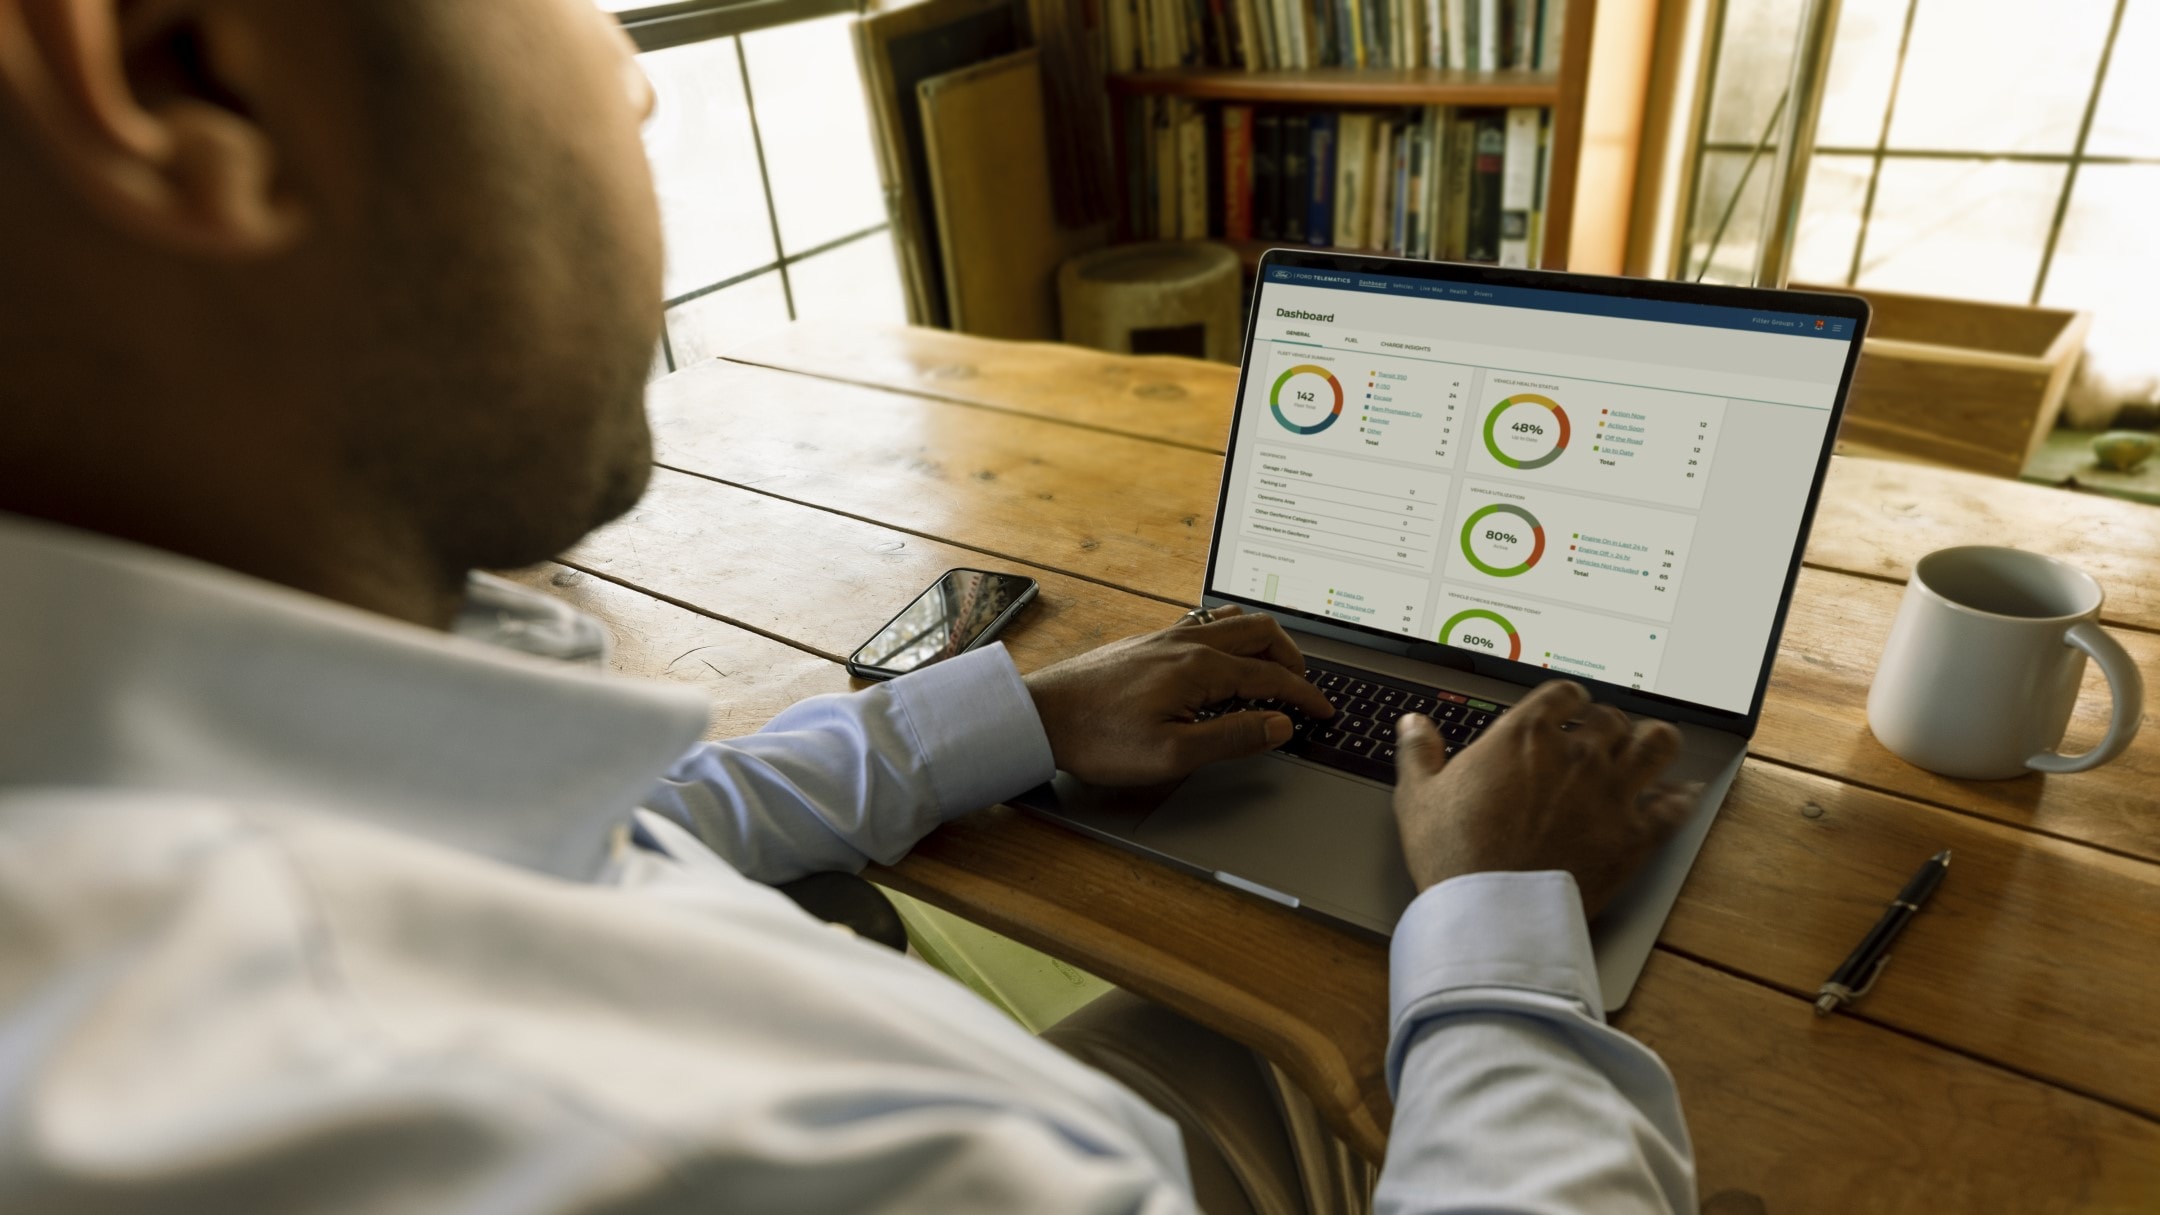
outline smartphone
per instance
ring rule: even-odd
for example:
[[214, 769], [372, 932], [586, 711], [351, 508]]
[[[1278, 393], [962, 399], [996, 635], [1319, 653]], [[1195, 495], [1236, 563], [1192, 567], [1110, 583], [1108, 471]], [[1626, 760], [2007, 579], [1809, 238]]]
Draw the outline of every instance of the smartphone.
[[851, 674], [868, 680], [888, 680], [990, 643], [1040, 592], [1036, 580], [1018, 575], [957, 568], [946, 573], [854, 653], [845, 665]]

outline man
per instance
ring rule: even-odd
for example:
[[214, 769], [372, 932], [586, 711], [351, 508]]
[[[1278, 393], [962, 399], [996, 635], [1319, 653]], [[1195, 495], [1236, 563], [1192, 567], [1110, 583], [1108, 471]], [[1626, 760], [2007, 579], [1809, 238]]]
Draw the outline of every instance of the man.
[[[858, 695], [808, 701], [747, 740], [695, 748], [705, 709], [680, 689], [627, 682], [450, 637], [472, 570], [540, 561], [636, 501], [648, 471], [641, 379], [658, 330], [660, 238], [637, 128], [650, 96], [618, 32], [587, 0], [0, 0], [0, 662], [0, 1211], [1177, 1211], [1193, 1202], [1177, 1129], [1127, 1090], [1034, 1040], [928, 968], [823, 928], [763, 884], [897, 856], [940, 821], [1016, 794], [1062, 767], [1099, 783], [1154, 783], [1285, 740], [1280, 714], [1193, 721], [1192, 709], [1231, 697], [1277, 697], [1325, 715], [1281, 629], [1253, 615], [1129, 640], [1023, 679], [996, 649]], [[1656, 782], [1677, 743], [1553, 684], [1444, 771], [1430, 723], [1404, 718], [1399, 815], [1419, 898], [1395, 936], [1391, 1076], [1399, 1110], [1379, 1205], [1398, 1211], [1692, 1210], [1691, 1157], [1670, 1080], [1652, 1054], [1602, 1025], [1584, 924], [1686, 807]]]

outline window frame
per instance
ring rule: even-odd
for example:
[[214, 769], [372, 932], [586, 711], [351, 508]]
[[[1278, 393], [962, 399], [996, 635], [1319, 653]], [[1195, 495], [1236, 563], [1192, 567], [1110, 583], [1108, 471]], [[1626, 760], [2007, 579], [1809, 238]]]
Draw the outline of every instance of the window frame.
[[862, 0], [682, 0], [678, 2], [645, 6], [613, 14], [642, 53], [715, 40], [822, 17], [864, 10]]
[[[776, 259], [724, 279], [696, 287], [664, 301], [666, 312], [769, 274], [778, 274], [789, 322], [800, 320], [790, 271], [793, 266], [892, 230], [890, 219], [798, 252], [788, 252], [781, 233], [752, 79], [741, 37], [758, 31], [820, 18], [867, 11], [867, 0], [685, 0], [648, 6], [613, 13], [641, 54], [726, 39], [732, 42], [750, 124], [760, 186]], [[668, 324], [663, 323], [661, 356], [665, 372], [680, 370]]]
[[[1920, 0], [1907, 0], [1896, 59], [1875, 144], [1854, 146], [1817, 144], [1815, 155], [1860, 157], [1871, 162], [1850, 261], [1841, 286], [1854, 288], [1862, 270], [1883, 166], [1890, 161], [1940, 160], [1973, 163], [2004, 162], [2066, 166], [2027, 303], [2036, 307], [2042, 302], [2082, 166], [2160, 165], [2160, 156], [2094, 155], [2086, 149], [2103, 96], [2129, 0], [2116, 0], [2072, 147], [2068, 152], [2042, 153], [1890, 146], [1890, 133], [1904, 82], [1903, 77]], [[1753, 155], [1733, 189], [1733, 200], [1743, 197], [1758, 160], [1776, 151], [1776, 139], [1768, 138], [1757, 144], [1707, 138], [1726, 33], [1727, 1], [1719, 0], [1708, 32], [1709, 44], [1701, 86], [1704, 102], [1694, 115], [1687, 195], [1680, 213], [1683, 237], [1675, 249], [1675, 275], [1692, 279], [1708, 274], [1716, 249], [1715, 241], [1698, 268], [1693, 264], [1698, 234], [1696, 209], [1702, 198], [1705, 160], [1715, 152]]]

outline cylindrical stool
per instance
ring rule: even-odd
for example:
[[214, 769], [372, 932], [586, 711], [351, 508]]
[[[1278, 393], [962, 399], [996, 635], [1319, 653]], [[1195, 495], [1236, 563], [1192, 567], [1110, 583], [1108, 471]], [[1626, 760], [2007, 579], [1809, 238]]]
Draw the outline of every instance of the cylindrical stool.
[[1182, 355], [1236, 363], [1242, 346], [1242, 264], [1236, 251], [1221, 245], [1186, 242], [1157, 242], [1110, 247], [1067, 260], [1059, 270], [1062, 329], [1066, 342], [1117, 353]]

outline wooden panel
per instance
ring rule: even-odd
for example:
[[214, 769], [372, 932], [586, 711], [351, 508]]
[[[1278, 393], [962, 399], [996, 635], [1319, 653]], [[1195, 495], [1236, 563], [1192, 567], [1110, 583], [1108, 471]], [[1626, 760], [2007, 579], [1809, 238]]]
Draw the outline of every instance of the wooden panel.
[[2140, 961], [2160, 938], [2160, 868], [1772, 765], [1752, 761], [1743, 771], [1661, 937], [1661, 944], [1811, 999], [1923, 860], [1946, 847], [1955, 853], [1940, 893], [1901, 937], [1879, 985], [1855, 1007], [1858, 1015], [2150, 1115], [2160, 1115], [2160, 974]]
[[2051, 427], [2061, 399], [2047, 400], [2050, 374], [1944, 362], [1910, 360], [1886, 354], [1870, 345], [1856, 374], [1841, 435], [1958, 467], [2005, 477], [2018, 476], [2037, 437]]
[[2160, 508], [1918, 465], [1840, 458], [1834, 459], [1807, 557], [1810, 564], [1903, 582], [1915, 560], [1936, 549], [1964, 544], [2003, 544], [2051, 554], [2074, 563], [2099, 579], [2109, 598], [2102, 615], [2109, 622], [2160, 631]]
[[653, 385], [649, 398], [660, 463], [781, 496], [1184, 603], [1197, 601], [1221, 472], [1221, 458], [1184, 448], [1100, 433], [1087, 434], [1050, 422], [780, 373], [734, 363], [713, 362], [671, 376]]
[[1017, 664], [1027, 671], [1117, 639], [1173, 623], [1181, 609], [1150, 599], [1011, 561], [988, 561], [978, 554], [872, 524], [663, 469], [634, 513], [589, 538], [566, 559], [573, 564], [840, 662], [945, 571], [954, 567], [991, 565], [1036, 577], [1043, 591], [1004, 636]]
[[840, 666], [805, 651], [664, 602], [567, 567], [552, 563], [504, 575], [512, 580], [564, 600], [607, 624], [615, 643], [609, 666], [625, 674], [691, 684], [710, 694], [714, 710], [706, 737], [723, 740], [755, 732], [786, 708], [812, 696], [848, 691], [856, 686]]
[[[1869, 289], [1860, 292], [1874, 307], [1869, 336], [1974, 350], [2002, 352], [2037, 358], [2046, 357], [2058, 336], [2077, 319], [2076, 311], [1902, 294]], [[1854, 294], [1852, 287], [1794, 284], [1796, 290]]]
[[879, 157], [881, 178], [909, 296], [909, 318], [918, 324], [941, 325], [947, 320], [940, 237], [931, 211], [930, 188], [916, 89], [922, 80], [1019, 49], [1027, 42], [1020, 9], [1006, 0], [932, 0], [866, 12], [852, 27]]
[[1102, 226], [1072, 231], [1059, 226], [1053, 199], [1038, 52], [1033, 48], [923, 81], [918, 90], [925, 151], [937, 219], [949, 325], [959, 332], [999, 338], [1048, 341], [1060, 335], [1056, 275], [1064, 260], [1104, 244]]
[[1220, 453], [1225, 447], [1238, 369], [1201, 360], [1164, 356], [1135, 358], [1053, 343], [985, 343], [937, 330], [802, 322], [727, 352], [732, 361], [1040, 417]]
[[[1544, 264], [1586, 273], [1619, 274], [1624, 268], [1640, 154], [1658, 6], [1655, 0], [1597, 0], [1587, 76], [1583, 84], [1578, 167], [1569, 188], [1567, 213], [1559, 217], [1571, 233], [1563, 246], [1564, 262], [1547, 257]], [[1571, 25], [1587, 24], [1592, 17], [1571, 13]], [[1548, 232], [1556, 225], [1549, 215]]]
[[1662, 952], [1653, 961], [1621, 1026], [1657, 1050], [1677, 1077], [1698, 1155], [1698, 1184], [1706, 1215], [1792, 1215], [1833, 1212], [1996, 1213], [2146, 1213], [2160, 1207], [2160, 1127], [2091, 1101], [1842, 1017], [1816, 1019], [1804, 1004]]
[[1552, 115], [1553, 126], [1548, 164], [1542, 267], [1565, 270], [1570, 265], [1572, 233], [1581, 178], [1582, 147], [1589, 117], [1584, 110], [1592, 69], [1592, 34], [1601, 0], [1568, 0], [1562, 32], [1558, 96]]
[[[1822, 571], [1803, 570], [1752, 753], [2028, 828], [2160, 861], [2160, 731], [2150, 724], [2160, 722], [2160, 636], [2117, 629], [2116, 635], [2148, 675], [2145, 712], [2148, 725], [2125, 755], [2093, 772], [2053, 776], [2034, 774], [2011, 781], [1962, 781], [1936, 776], [1900, 760], [1876, 741], [1866, 725], [1866, 697], [1904, 588]], [[2102, 674], [2091, 666], [2066, 747], [2079, 751], [2103, 736], [2112, 704]]]
[[1107, 79], [1113, 95], [1168, 95], [1211, 100], [1234, 100], [1327, 106], [1416, 105], [1503, 106], [1553, 104], [1559, 97], [1557, 78], [1551, 73], [1523, 71], [1460, 72], [1437, 69], [1369, 69], [1323, 68], [1250, 72], [1233, 69], [1186, 68], [1113, 74]]

